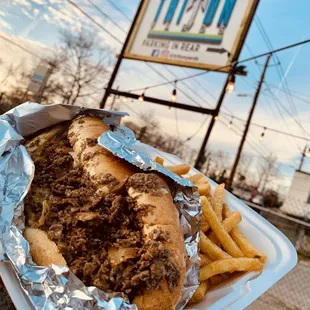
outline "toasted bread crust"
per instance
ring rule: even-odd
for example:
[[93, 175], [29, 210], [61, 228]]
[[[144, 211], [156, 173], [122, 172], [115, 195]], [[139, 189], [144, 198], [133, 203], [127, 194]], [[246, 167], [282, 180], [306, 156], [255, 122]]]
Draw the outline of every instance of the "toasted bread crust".
[[36, 264], [44, 266], [49, 266], [50, 264], [54, 264], [64, 266], [66, 266], [66, 262], [64, 258], [60, 252], [55, 242], [51, 241], [48, 236], [45, 232], [39, 229], [31, 228], [27, 227], [24, 232], [24, 237], [28, 242], [30, 246], [31, 254], [33, 259]]
[[180, 272], [180, 279], [177, 287], [172, 291], [169, 290], [166, 280], [163, 280], [159, 290], [145, 291], [143, 295], [136, 297], [134, 301], [137, 305], [139, 309], [174, 309], [180, 299], [186, 272], [186, 262], [185, 258], [186, 254], [185, 245], [183, 235], [180, 227], [179, 214], [173, 202], [170, 190], [163, 178], [156, 174], [153, 174], [159, 181], [161, 185], [160, 195], [156, 195], [149, 193], [141, 192], [132, 188], [127, 189], [130, 196], [137, 199], [138, 204], [143, 205], [150, 205], [154, 206], [151, 212], [142, 217], [142, 221], [144, 222], [144, 227], [143, 229], [146, 242], [147, 241], [151, 232], [157, 229], [168, 232], [171, 240], [164, 242], [171, 252], [170, 254], [170, 258], [177, 267]]
[[89, 116], [84, 116], [82, 117], [78, 117], [73, 120], [68, 133], [68, 137], [71, 145], [74, 151], [74, 159], [77, 164], [81, 164], [95, 182], [98, 182], [98, 177], [110, 174], [118, 180], [118, 186], [116, 186], [112, 189], [104, 185], [100, 186], [100, 189], [103, 194], [106, 194], [117, 191], [124, 186], [124, 184], [129, 177], [136, 171], [132, 166], [125, 161], [115, 156], [110, 152], [91, 142], [97, 142], [99, 136], [110, 129], [108, 125], [98, 118]]

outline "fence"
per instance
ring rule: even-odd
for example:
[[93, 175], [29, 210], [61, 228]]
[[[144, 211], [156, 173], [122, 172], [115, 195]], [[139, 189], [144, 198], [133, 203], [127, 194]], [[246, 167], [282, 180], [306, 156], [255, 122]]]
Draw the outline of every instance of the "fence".
[[[310, 307], [310, 296], [309, 292], [310, 274], [310, 224], [307, 216], [302, 219], [283, 213], [282, 210], [266, 208], [252, 203], [244, 202], [254, 209], [286, 235], [294, 245], [299, 254], [299, 260], [297, 266], [252, 304], [246, 310], [308, 310]], [[300, 206], [304, 208], [297, 200], [291, 201], [292, 210], [299, 212], [298, 207]]]
[[[283, 213], [280, 209], [272, 209], [264, 207], [245, 201], [244, 202], [259, 213], [271, 223], [284, 233], [290, 240], [294, 245], [297, 251], [301, 254], [305, 256], [310, 258], [310, 230], [309, 213], [307, 213], [307, 216], [302, 219]], [[304, 209], [304, 205], [295, 200], [291, 200], [291, 206], [292, 204], [299, 213], [298, 209], [300, 205]], [[310, 204], [309, 209], [310, 211]]]

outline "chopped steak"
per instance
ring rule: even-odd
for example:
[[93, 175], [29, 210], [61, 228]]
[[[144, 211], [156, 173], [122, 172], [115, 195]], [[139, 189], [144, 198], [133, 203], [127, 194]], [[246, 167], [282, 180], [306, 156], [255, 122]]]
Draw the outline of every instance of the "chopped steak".
[[131, 187], [136, 190], [140, 192], [153, 194], [160, 195], [160, 191], [162, 186], [159, 180], [154, 174], [136, 173], [128, 179], [126, 186], [127, 186], [127, 189]]
[[86, 141], [87, 145], [92, 147], [93, 146], [97, 145], [97, 139], [93, 138], [87, 138]]
[[161, 229], [155, 229], [149, 233], [149, 238], [155, 241], [170, 241], [170, 233], [169, 231], [165, 231]]
[[[149, 240], [145, 242], [143, 236], [143, 224], [140, 218], [153, 210], [154, 206], [150, 205], [137, 205], [136, 200], [126, 195], [109, 194], [103, 198], [97, 194], [98, 185], [119, 186], [118, 181], [110, 174], [105, 174], [95, 181], [90, 178], [81, 167], [75, 167], [70, 153], [72, 149], [65, 133], [58, 134], [44, 145], [44, 153], [34, 157], [36, 168], [32, 186], [25, 200], [25, 206], [27, 225], [31, 227], [38, 227], [46, 231], [50, 239], [57, 244], [71, 271], [87, 285], [95, 286], [107, 292], [122, 292], [132, 301], [134, 297], [146, 290], [157, 288], [165, 278], [171, 291], [179, 284], [180, 274], [176, 265], [171, 261], [170, 251], [164, 243], [170, 241], [170, 233], [162, 229], [155, 229], [149, 233]], [[126, 189], [131, 187], [140, 191], [160, 195], [161, 185], [157, 178], [152, 174], [137, 173], [127, 180]], [[97, 145], [97, 139], [88, 139], [87, 144], [91, 146]], [[43, 214], [45, 221], [38, 222]], [[46, 207], [43, 213], [43, 201]]]
[[120, 184], [119, 183], [119, 182], [112, 174], [108, 173], [103, 175], [96, 180], [99, 184], [107, 185], [112, 188]]

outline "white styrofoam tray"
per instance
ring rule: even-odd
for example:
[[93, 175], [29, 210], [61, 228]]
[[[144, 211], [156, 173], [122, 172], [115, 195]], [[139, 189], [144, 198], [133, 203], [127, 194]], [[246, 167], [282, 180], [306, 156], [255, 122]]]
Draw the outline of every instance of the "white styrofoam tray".
[[[225, 201], [231, 210], [240, 212], [242, 216], [242, 221], [239, 225], [240, 229], [250, 240], [254, 245], [265, 253], [268, 257], [262, 273], [253, 272], [242, 275], [221, 285], [210, 291], [202, 302], [186, 307], [187, 310], [213, 310], [226, 309], [237, 310], [244, 309], [284, 276], [297, 264], [297, 256], [295, 248], [287, 238], [276, 228], [257, 213], [251, 209], [241, 201], [226, 191], [225, 194]], [[0, 263], [0, 275], [17, 309], [18, 310], [26, 310], [33, 309], [20, 286], [18, 281], [10, 265], [6, 263]], [[157, 155], [165, 159], [165, 165], [172, 165], [179, 164], [184, 162], [175, 156], [158, 150], [137, 142], [137, 148], [148, 153], [154, 159]], [[217, 184], [211, 180], [210, 181], [212, 192]], [[189, 176], [200, 172], [193, 168], [190, 172]]]

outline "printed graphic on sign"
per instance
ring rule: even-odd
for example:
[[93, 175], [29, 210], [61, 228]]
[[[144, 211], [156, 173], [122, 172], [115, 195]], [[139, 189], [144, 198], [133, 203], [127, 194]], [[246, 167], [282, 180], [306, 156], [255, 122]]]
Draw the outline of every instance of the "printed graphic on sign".
[[30, 83], [28, 87], [28, 91], [35, 93], [33, 94], [37, 94], [39, 93], [46, 82], [49, 74], [49, 68], [39, 65], [36, 69], [31, 79]]
[[223, 66], [229, 62], [228, 55], [231, 55], [231, 59], [235, 59], [246, 33], [256, 8], [258, 0], [145, 0], [144, 7], [138, 19], [139, 23], [136, 28], [131, 38], [130, 44], [126, 50], [125, 57], [144, 60], [202, 68], [208, 68], [218, 66]]
[[[163, 10], [166, 0], [161, 0], [157, 10], [150, 30], [148, 34], [148, 38], [170, 39], [175, 40], [199, 42], [207, 42], [217, 44], [221, 44], [225, 28], [227, 27], [236, 3], [236, 0], [225, 0], [224, 6], [222, 8], [219, 17], [215, 20], [215, 16], [219, 8], [220, 0], [186, 0], [182, 1], [176, 0], [171, 0], [166, 11]], [[169, 27], [173, 24], [175, 31], [171, 32]], [[215, 29], [211, 27], [212, 23], [216, 25]], [[192, 30], [197, 29], [197, 24], [199, 28], [199, 32]]]

